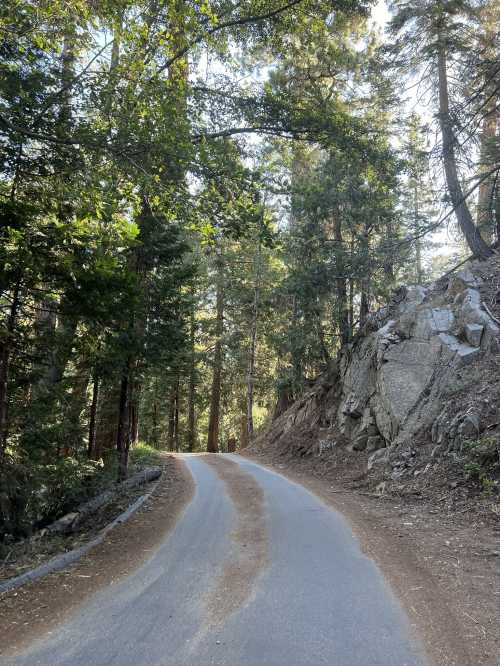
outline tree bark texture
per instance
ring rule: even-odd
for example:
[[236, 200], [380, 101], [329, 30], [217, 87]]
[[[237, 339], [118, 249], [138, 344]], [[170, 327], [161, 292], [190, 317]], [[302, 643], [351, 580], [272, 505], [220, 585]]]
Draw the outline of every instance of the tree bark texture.
[[474, 223], [459, 180], [455, 151], [455, 138], [450, 111], [449, 101], [446, 46], [442, 35], [440, 34], [438, 48], [438, 75], [439, 97], [439, 117], [442, 139], [442, 155], [449, 196], [460, 228], [473, 255], [481, 260], [487, 258], [492, 255], [492, 250], [486, 243]]
[[224, 286], [223, 282], [224, 278], [222, 257], [219, 255], [217, 259], [216, 313], [215, 344], [213, 370], [213, 375], [210, 400], [210, 408], [207, 443], [207, 452], [217, 452], [219, 449], [219, 432], [220, 410], [223, 354], [224, 311]]

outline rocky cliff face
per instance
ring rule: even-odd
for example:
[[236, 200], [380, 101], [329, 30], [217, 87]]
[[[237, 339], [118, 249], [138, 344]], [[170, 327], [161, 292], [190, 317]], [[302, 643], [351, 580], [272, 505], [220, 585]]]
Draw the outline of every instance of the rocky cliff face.
[[[450, 396], [456, 394], [464, 375], [472, 376], [477, 365], [496, 370], [496, 384], [500, 382], [497, 363], [500, 349], [500, 322], [496, 313], [500, 302], [500, 260], [496, 257], [486, 263], [473, 263], [428, 287], [416, 286], [398, 289], [387, 306], [370, 316], [366, 326], [354, 342], [342, 351], [337, 364], [304, 396], [273, 423], [257, 445], [272, 445], [304, 454], [345, 446], [350, 450], [369, 453], [368, 468], [388, 461], [391, 451], [420, 442], [433, 442], [436, 448], [449, 450], [459, 448], [461, 441], [475, 436], [499, 415], [497, 405], [488, 405], [488, 423], [483, 422], [483, 407], [474, 413], [469, 400], [450, 409]], [[476, 390], [473, 380], [468, 392]]]

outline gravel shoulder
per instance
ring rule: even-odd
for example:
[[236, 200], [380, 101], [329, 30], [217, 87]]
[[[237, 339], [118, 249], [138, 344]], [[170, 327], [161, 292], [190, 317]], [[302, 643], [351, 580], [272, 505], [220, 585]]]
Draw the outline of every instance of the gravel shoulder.
[[435, 503], [407, 497], [401, 498], [390, 495], [379, 496], [353, 489], [342, 483], [341, 478], [320, 459], [288, 459], [264, 452], [243, 453], [249, 459], [264, 465], [301, 484], [339, 511], [348, 519], [366, 554], [376, 562], [404, 606], [421, 639], [433, 666], [500, 666], [500, 524], [485, 520], [482, 515], [446, 513]]
[[60, 622], [65, 621], [77, 610], [82, 603], [101, 588], [115, 584], [139, 566], [152, 555], [175, 525], [184, 508], [192, 497], [194, 490], [194, 481], [182, 460], [173, 456], [164, 456], [162, 476], [152, 495], [128, 522], [118, 526], [107, 535], [103, 542], [85, 556], [75, 565], [62, 571], [51, 574], [33, 583], [0, 595], [0, 633], [1, 637], [0, 654], [6, 655], [14, 653], [42, 635], [49, 634]]

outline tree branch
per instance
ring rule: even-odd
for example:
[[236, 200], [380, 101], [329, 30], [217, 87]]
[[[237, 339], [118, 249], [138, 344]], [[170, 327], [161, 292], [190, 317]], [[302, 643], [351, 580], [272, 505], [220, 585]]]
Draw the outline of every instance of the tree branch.
[[208, 30], [204, 33], [194, 38], [191, 42], [181, 49], [165, 62], [157, 71], [155, 75], [159, 74], [168, 69], [179, 59], [185, 56], [193, 47], [202, 42], [205, 38], [213, 35], [221, 31], [232, 27], [243, 26], [252, 23], [256, 23], [271, 19], [304, 2], [304, 0], [293, 0], [280, 7], [260, 15], [256, 15], [237, 18], [220, 23]]

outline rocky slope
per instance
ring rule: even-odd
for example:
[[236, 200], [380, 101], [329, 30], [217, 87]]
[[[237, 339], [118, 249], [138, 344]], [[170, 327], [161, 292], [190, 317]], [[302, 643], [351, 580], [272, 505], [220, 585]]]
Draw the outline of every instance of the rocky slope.
[[358, 453], [367, 477], [377, 481], [404, 482], [422, 475], [429, 478], [448, 463], [457, 464], [467, 478], [481, 484], [490, 492], [497, 490], [500, 476], [500, 257], [494, 257], [487, 262], [472, 262], [429, 286], [400, 287], [394, 294], [388, 305], [370, 316], [364, 329], [348, 347], [342, 350], [338, 360], [316, 384], [272, 424], [255, 442], [254, 449], [272, 449], [283, 455], [330, 456]]

